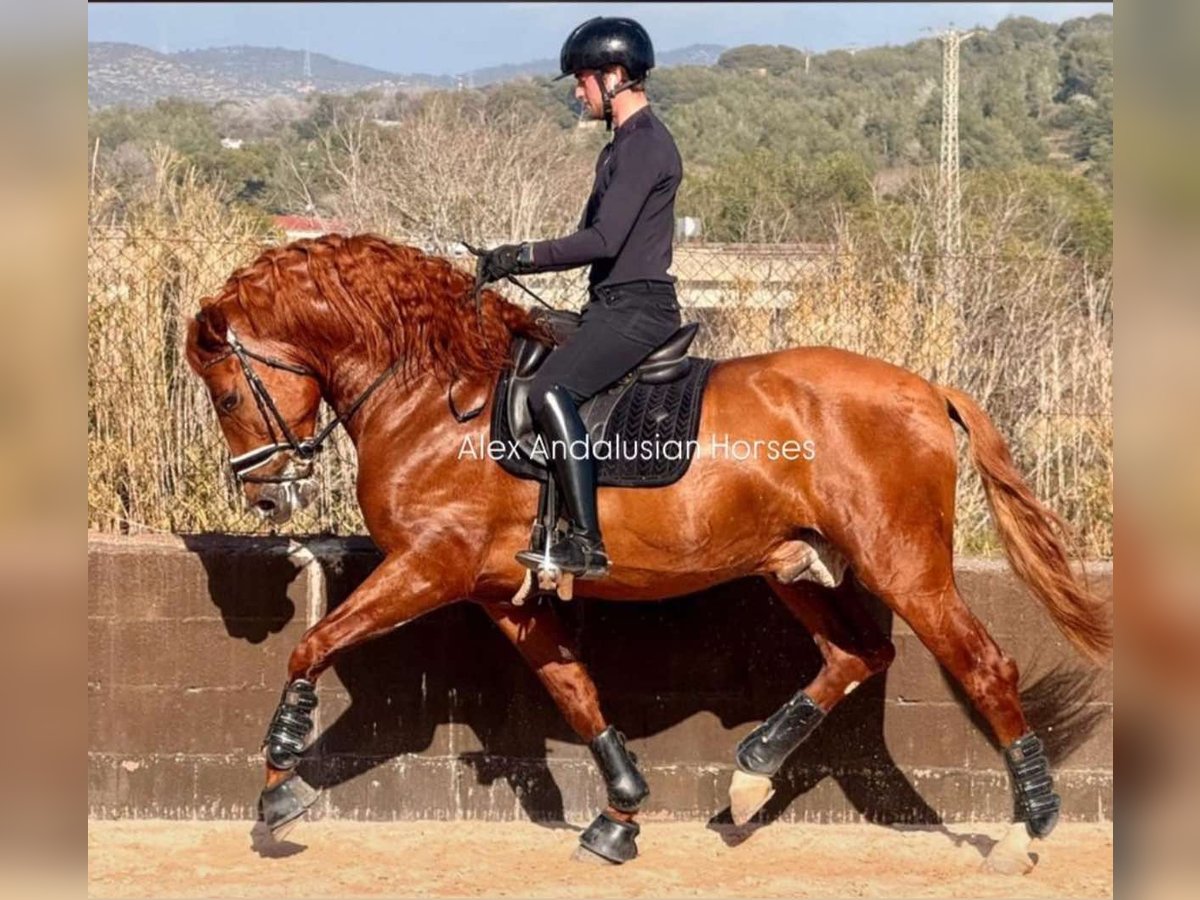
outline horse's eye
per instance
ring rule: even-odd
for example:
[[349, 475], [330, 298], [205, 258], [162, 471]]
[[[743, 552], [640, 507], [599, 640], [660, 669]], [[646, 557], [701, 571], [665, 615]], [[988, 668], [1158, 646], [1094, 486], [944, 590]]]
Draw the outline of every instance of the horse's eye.
[[235, 391], [224, 396], [219, 402], [218, 406], [221, 411], [227, 413], [231, 412], [236, 408], [240, 401], [240, 395]]

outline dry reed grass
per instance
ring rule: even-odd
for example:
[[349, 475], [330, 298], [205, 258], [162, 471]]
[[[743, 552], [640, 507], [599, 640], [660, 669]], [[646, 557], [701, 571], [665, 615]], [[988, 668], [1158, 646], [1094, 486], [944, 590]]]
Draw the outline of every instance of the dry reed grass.
[[[880, 357], [970, 392], [994, 418], [1035, 491], [1077, 527], [1082, 549], [1093, 557], [1112, 553], [1112, 352], [1111, 275], [1099, 274], [1061, 254], [1004, 253], [1014, 216], [999, 214], [990, 231], [974, 234], [957, 266], [921, 251], [915, 238], [908, 244], [845, 225], [835, 246], [823, 253], [771, 254], [770, 267], [748, 275], [742, 256], [716, 252], [679, 284], [686, 315], [705, 322], [699, 352], [720, 358], [805, 343], [834, 345]], [[282, 235], [227, 204], [219, 189], [204, 186], [165, 149], [154, 156], [154, 177], [138, 196], [122, 197], [101, 183], [91, 187], [88, 260], [89, 408], [89, 528], [111, 531], [246, 532], [261, 528], [245, 511], [223, 464], [225, 451], [207, 395], [181, 356], [185, 317], [236, 268]], [[287, 527], [287, 533], [360, 532], [364, 528], [354, 500], [354, 448], [340, 435], [321, 464], [322, 490], [317, 503]], [[957, 539], [962, 550], [994, 553], [997, 549], [979, 479], [966, 467], [960, 479]], [[558, 273], [529, 280], [557, 306], [577, 306], [584, 286], [578, 273]], [[947, 269], [956, 274], [956, 291], [947, 287]]]

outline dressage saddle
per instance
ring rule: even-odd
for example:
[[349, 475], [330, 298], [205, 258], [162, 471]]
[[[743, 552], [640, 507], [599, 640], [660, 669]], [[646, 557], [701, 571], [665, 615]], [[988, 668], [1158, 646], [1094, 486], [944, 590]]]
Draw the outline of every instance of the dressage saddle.
[[[684, 442], [694, 438], [698, 426], [700, 402], [712, 361], [686, 355], [698, 329], [698, 324], [690, 323], [680, 328], [641, 363], [605, 391], [583, 402], [578, 409], [593, 444], [605, 441], [648, 441], [654, 444], [670, 440]], [[520, 451], [499, 458], [505, 469], [522, 477], [547, 480], [546, 460], [538, 443], [527, 401], [533, 377], [554, 346], [526, 337], [516, 337], [511, 350], [512, 365], [501, 375], [493, 408], [492, 437]], [[597, 459], [598, 484], [612, 486], [658, 486], [674, 482], [686, 471], [691, 455], [646, 453], [644, 443], [637, 459]], [[579, 328], [580, 317], [577, 313], [556, 310], [542, 313], [558, 344], [566, 340]]]

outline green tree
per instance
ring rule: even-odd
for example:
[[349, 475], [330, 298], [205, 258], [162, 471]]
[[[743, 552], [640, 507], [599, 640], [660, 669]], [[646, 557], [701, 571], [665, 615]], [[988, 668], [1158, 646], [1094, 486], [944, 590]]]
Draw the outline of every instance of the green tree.
[[717, 66], [726, 69], [755, 70], [764, 69], [771, 74], [778, 75], [795, 68], [802, 68], [805, 63], [805, 53], [794, 48], [781, 45], [744, 45], [726, 51], [718, 57]]

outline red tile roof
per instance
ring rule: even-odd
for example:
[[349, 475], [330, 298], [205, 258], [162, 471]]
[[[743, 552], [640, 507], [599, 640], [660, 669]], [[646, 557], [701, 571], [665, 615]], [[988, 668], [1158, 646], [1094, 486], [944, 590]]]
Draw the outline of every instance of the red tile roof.
[[325, 233], [345, 230], [345, 223], [335, 219], [316, 218], [293, 215], [274, 215], [272, 220], [276, 226], [288, 232], [296, 231]]

